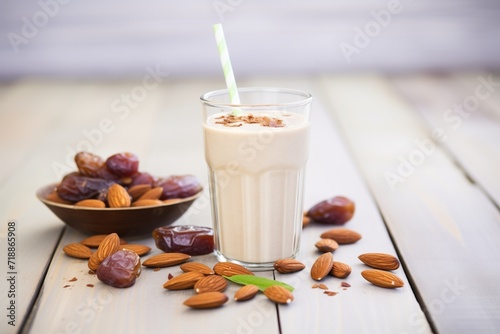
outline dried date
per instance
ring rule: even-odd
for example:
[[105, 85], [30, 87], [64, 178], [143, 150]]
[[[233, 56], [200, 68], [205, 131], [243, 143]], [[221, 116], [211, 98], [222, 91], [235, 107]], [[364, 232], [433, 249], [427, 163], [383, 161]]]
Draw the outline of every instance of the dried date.
[[[195, 176], [189, 175], [172, 176], [159, 179], [148, 173], [138, 171], [139, 163], [139, 159], [135, 154], [127, 152], [114, 154], [104, 160], [98, 155], [88, 152], [82, 151], [73, 156], [79, 171], [66, 175], [57, 187], [52, 197], [56, 197], [61, 202], [75, 203], [85, 199], [99, 199], [107, 204], [107, 192], [110, 186], [116, 183], [121, 185], [126, 188], [130, 188], [136, 185], [146, 184], [152, 187], [157, 187], [161, 188], [161, 193], [160, 200], [179, 199], [194, 196], [203, 188]], [[163, 204], [159, 200], [158, 204]]]
[[143, 184], [147, 184], [152, 186], [155, 184], [156, 180], [152, 175], [146, 172], [138, 172], [132, 176], [132, 181], [130, 185], [130, 187], [137, 185]]
[[334, 225], [342, 225], [351, 219], [354, 214], [355, 208], [355, 204], [350, 199], [341, 196], [337, 196], [327, 200], [322, 201], [312, 207], [306, 214], [306, 216], [317, 222], [325, 224]]
[[108, 188], [115, 182], [108, 180], [83, 176], [77, 173], [72, 173], [65, 176], [57, 188], [57, 192], [60, 198], [67, 201], [76, 202], [86, 199], [99, 197], [107, 192]]
[[112, 173], [121, 177], [126, 177], [131, 176], [138, 172], [139, 160], [137, 156], [132, 153], [127, 152], [115, 154], [111, 156], [107, 159], [105, 163], [107, 167]]
[[141, 270], [141, 265], [139, 256], [134, 252], [129, 250], [123, 249], [107, 257], [99, 266], [96, 273], [99, 280], [108, 285], [119, 288], [125, 288], [134, 285], [136, 278], [140, 276]]
[[115, 174], [111, 171], [110, 171], [106, 165], [103, 165], [97, 172], [97, 177], [103, 179], [115, 182], [116, 183], [122, 183], [121, 181], [121, 177]]
[[202, 187], [198, 180], [195, 176], [191, 175], [175, 175], [167, 178], [159, 180], [156, 185], [163, 188], [163, 190], [160, 200], [163, 200], [177, 198], [184, 198], [196, 195], [202, 188]]
[[153, 237], [158, 248], [165, 252], [178, 252], [193, 255], [203, 255], [213, 252], [214, 247], [213, 230], [208, 227], [189, 225], [180, 225], [178, 226], [169, 226], [156, 228], [153, 232]]
[[92, 177], [99, 177], [98, 172], [104, 165], [104, 160], [99, 156], [89, 152], [80, 152], [75, 155], [74, 159], [80, 173], [85, 176]]

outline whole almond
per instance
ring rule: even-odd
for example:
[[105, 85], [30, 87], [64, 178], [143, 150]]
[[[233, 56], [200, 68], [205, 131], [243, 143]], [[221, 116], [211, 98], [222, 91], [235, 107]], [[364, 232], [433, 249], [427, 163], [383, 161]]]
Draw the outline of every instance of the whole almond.
[[387, 288], [400, 288], [404, 286], [404, 282], [397, 276], [390, 272], [382, 270], [374, 269], [369, 269], [361, 272], [361, 274], [366, 280], [375, 285], [380, 287]]
[[182, 253], [161, 253], [163, 254], [158, 254], [151, 257], [144, 261], [143, 265], [147, 267], [156, 268], [167, 267], [179, 264], [187, 261], [192, 256]]
[[75, 206], [81, 207], [96, 208], [105, 208], [106, 206], [106, 205], [103, 201], [96, 199], [85, 199], [75, 203]]
[[228, 299], [227, 295], [221, 292], [208, 292], [200, 294], [195, 295], [187, 299], [184, 303], [186, 306], [197, 309], [206, 309], [219, 307], [225, 303], [226, 303]]
[[332, 252], [338, 248], [340, 246], [339, 245], [335, 240], [326, 238], [323, 238], [316, 242], [315, 247], [321, 252]]
[[234, 298], [235, 301], [244, 301], [252, 299], [259, 291], [258, 287], [254, 285], [250, 284], [249, 284], [242, 287], [235, 293]]
[[194, 286], [195, 292], [198, 293], [202, 293], [214, 291], [224, 292], [227, 287], [227, 282], [225, 278], [221, 276], [215, 275], [208, 275], [210, 276], [205, 276], [199, 280], [198, 280]]
[[287, 289], [281, 286], [275, 285], [274, 285], [266, 288], [265, 288], [263, 292], [266, 297], [272, 301], [281, 304], [287, 304], [291, 302], [294, 298], [292, 293]]
[[333, 264], [331, 272], [330, 270], [330, 275], [331, 275], [338, 278], [345, 278], [349, 276], [352, 270], [352, 269], [349, 265], [342, 262], [334, 261]]
[[253, 275], [255, 274], [241, 265], [233, 263], [227, 262], [218, 262], [213, 268], [216, 274], [223, 276], [226, 276], [231, 277], [229, 276], [244, 274], [249, 275]]
[[131, 204], [131, 198], [127, 191], [124, 187], [119, 184], [116, 183], [109, 187], [107, 194], [107, 199], [108, 203], [111, 208], [116, 208], [129, 207]]
[[323, 254], [316, 259], [311, 268], [311, 270], [310, 274], [313, 279], [319, 281], [329, 274], [333, 266], [334, 259], [333, 258], [333, 254], [328, 252]]
[[205, 277], [204, 275], [198, 272], [186, 272], [188, 273], [183, 273], [170, 279], [163, 284], [163, 288], [170, 290], [180, 290], [193, 288], [197, 281]]
[[[100, 244], [108, 235], [106, 234], [98, 234], [100, 235], [95, 235], [88, 237], [81, 241], [79, 242], [82, 244], [91, 248], [97, 248]], [[122, 245], [126, 244], [126, 241], [125, 240], [120, 238], [120, 245]]]
[[358, 257], [362, 262], [369, 266], [377, 269], [388, 270], [395, 270], [399, 268], [400, 264], [398, 260], [395, 256], [389, 254], [381, 253], [365, 253]]
[[147, 184], [139, 184], [129, 188], [127, 191], [134, 201], [138, 199], [144, 194], [148, 191], [152, 189], [151, 185]]
[[78, 243], [71, 243], [63, 247], [63, 252], [67, 255], [75, 258], [86, 259], [90, 258], [92, 255], [92, 250], [88, 247], [82, 244]]
[[119, 250], [120, 248], [120, 239], [116, 233], [110, 234], [102, 241], [97, 249], [88, 260], [88, 266], [91, 270], [96, 271], [102, 261]]
[[210, 275], [214, 274], [214, 272], [211, 268], [204, 264], [199, 262], [187, 262], [180, 265], [180, 269], [185, 272], [194, 271], [196, 271], [201, 273], [205, 275]]
[[153, 188], [144, 193], [138, 200], [150, 199], [155, 200], [159, 199], [161, 196], [163, 192], [163, 188], [161, 187], [156, 187], [154, 188]]
[[351, 244], [356, 242], [361, 239], [361, 235], [358, 233], [352, 230], [345, 228], [336, 228], [329, 230], [321, 234], [320, 238], [326, 238], [335, 240], [338, 244]]
[[133, 207], [137, 207], [156, 206], [165, 204], [162, 201], [158, 199], [140, 199], [136, 201], [135, 201], [130, 205]]
[[151, 250], [151, 248], [147, 246], [139, 244], [127, 244], [119, 247], [122, 249], [126, 249], [135, 252], [138, 256], [142, 256], [150, 252]]
[[274, 264], [274, 268], [279, 272], [283, 274], [296, 272], [299, 271], [303, 270], [305, 268], [305, 264], [295, 259], [291, 258], [284, 258], [286, 259], [277, 260]]

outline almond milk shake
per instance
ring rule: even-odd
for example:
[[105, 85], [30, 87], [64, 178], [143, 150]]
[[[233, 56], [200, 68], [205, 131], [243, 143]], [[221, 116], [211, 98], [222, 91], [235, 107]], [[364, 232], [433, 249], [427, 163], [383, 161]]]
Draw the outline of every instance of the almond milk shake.
[[307, 117], [298, 113], [282, 110], [278, 113], [259, 110], [254, 113], [243, 112], [242, 116], [236, 117], [227, 112], [215, 113], [206, 118], [204, 125], [205, 154], [209, 172], [216, 254], [221, 261], [234, 261], [256, 269], [272, 268], [273, 262], [279, 259], [295, 256], [299, 249], [303, 210], [303, 188], [305, 167], [309, 149], [309, 122]]

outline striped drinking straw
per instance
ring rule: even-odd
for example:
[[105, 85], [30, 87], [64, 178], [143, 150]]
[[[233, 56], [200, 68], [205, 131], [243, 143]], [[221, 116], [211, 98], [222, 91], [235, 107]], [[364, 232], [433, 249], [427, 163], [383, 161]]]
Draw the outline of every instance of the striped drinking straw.
[[[237, 88], [233, 71], [231, 64], [222, 26], [220, 23], [213, 25], [214, 31], [218, 49], [220, 56], [221, 62], [230, 99], [230, 104], [240, 104], [240, 101]], [[232, 114], [238, 115], [240, 112], [240, 110], [234, 109]]]

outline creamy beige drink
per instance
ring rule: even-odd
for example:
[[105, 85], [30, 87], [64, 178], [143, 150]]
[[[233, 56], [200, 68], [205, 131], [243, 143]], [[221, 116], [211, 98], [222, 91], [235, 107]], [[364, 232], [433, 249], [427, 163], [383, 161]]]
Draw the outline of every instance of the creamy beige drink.
[[215, 234], [216, 253], [220, 260], [234, 260], [252, 267], [267, 263], [267, 268], [275, 261], [282, 258], [295, 256], [298, 251], [302, 225], [304, 172], [309, 150], [309, 122], [307, 117], [297, 113], [284, 111], [268, 113], [264, 110], [252, 114], [244, 113], [242, 118], [227, 117], [227, 112], [217, 113], [209, 116], [204, 125], [205, 151], [209, 171]]

